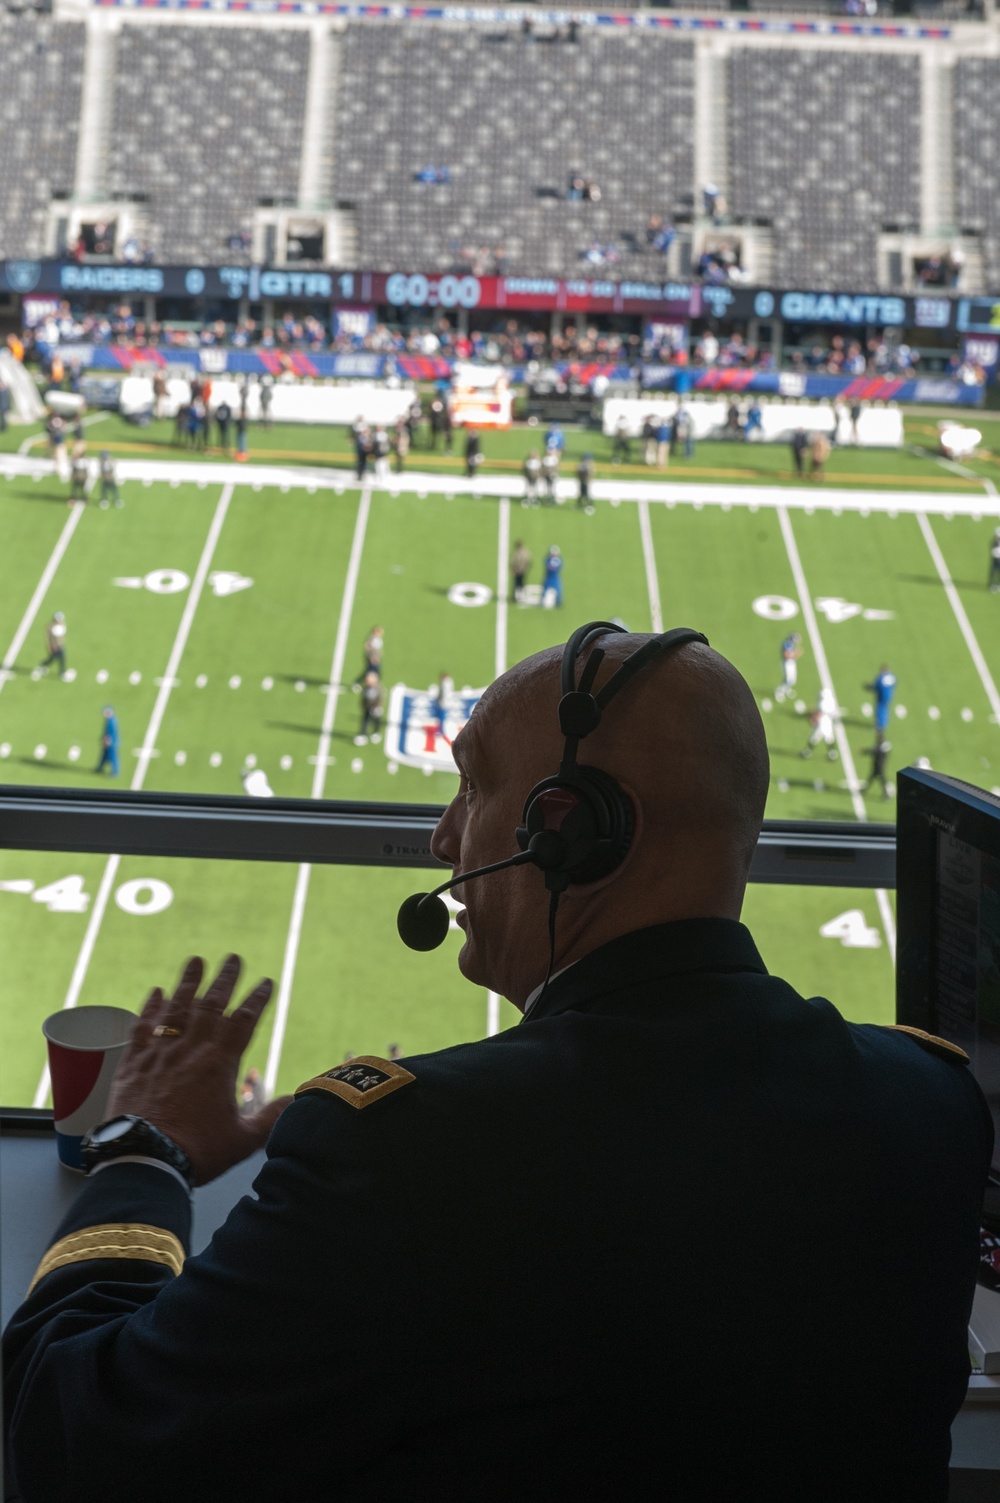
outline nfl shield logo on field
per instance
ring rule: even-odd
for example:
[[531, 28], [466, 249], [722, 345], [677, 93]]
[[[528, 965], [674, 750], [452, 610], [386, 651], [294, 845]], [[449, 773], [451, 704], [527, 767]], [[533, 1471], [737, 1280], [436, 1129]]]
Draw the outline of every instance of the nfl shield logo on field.
[[417, 690], [398, 683], [391, 691], [385, 739], [385, 752], [391, 761], [423, 769], [453, 773], [458, 772], [451, 753], [452, 743], [469, 718], [483, 691], [466, 687], [450, 692], [440, 703], [436, 686], [428, 690]]

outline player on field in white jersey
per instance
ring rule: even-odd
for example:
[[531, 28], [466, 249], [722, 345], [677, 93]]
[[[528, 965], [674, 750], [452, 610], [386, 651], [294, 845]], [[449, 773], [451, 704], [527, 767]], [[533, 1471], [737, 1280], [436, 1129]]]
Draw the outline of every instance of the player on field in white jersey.
[[835, 743], [834, 718], [839, 711], [832, 690], [823, 687], [820, 692], [817, 708], [811, 712], [809, 717], [812, 730], [805, 747], [800, 754], [803, 758], [810, 758], [813, 750], [821, 741], [827, 746], [827, 756], [829, 760], [836, 760], [837, 754]]

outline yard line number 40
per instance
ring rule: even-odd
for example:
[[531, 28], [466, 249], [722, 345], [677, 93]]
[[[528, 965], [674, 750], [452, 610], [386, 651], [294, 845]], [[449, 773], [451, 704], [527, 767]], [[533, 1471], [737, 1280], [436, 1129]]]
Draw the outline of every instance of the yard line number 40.
[[[29, 895], [32, 901], [43, 905], [52, 913], [84, 913], [88, 907], [91, 897], [85, 890], [84, 878], [76, 873], [38, 887], [29, 879], [18, 879], [0, 882], [0, 892]], [[169, 884], [157, 878], [139, 878], [124, 882], [116, 890], [114, 896], [117, 906], [129, 916], [150, 916], [163, 912], [173, 902], [173, 892]]]

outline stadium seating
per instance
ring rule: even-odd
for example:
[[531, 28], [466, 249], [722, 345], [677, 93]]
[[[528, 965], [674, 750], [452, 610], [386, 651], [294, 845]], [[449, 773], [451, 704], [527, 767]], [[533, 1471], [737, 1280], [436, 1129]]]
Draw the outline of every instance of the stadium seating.
[[921, 87], [919, 58], [882, 51], [835, 51], [737, 48], [730, 60], [730, 209], [736, 218], [769, 218], [774, 226], [774, 281], [781, 286], [870, 287], [877, 285], [876, 235], [883, 226], [920, 225], [920, 137]]
[[35, 257], [44, 253], [48, 207], [53, 198], [70, 198], [74, 186], [86, 32], [83, 24], [57, 22], [48, 17], [1, 12], [0, 17], [0, 47], [4, 59], [3, 82], [0, 103], [0, 257]]
[[953, 89], [955, 102], [956, 210], [960, 225], [981, 235], [981, 246], [986, 285], [991, 288], [996, 287], [1000, 278], [1000, 166], [997, 161], [996, 142], [1000, 133], [1000, 60], [989, 58], [967, 58], [956, 61]]
[[[360, 263], [442, 270], [453, 268], [462, 247], [503, 246], [509, 273], [592, 276], [581, 252], [594, 241], [617, 246], [623, 259], [610, 274], [663, 276], [663, 257], [645, 247], [644, 230], [651, 213], [672, 214], [676, 200], [691, 192], [694, 76], [692, 43], [638, 32], [595, 37], [582, 30], [579, 41], [527, 40], [518, 29], [360, 26], [350, 27], [345, 36], [335, 136], [335, 197], [356, 206]], [[602, 195], [599, 203], [566, 201], [568, 178], [573, 170], [597, 181]], [[448, 168], [448, 185], [415, 182], [416, 172], [430, 164]]]
[[296, 203], [309, 61], [309, 34], [299, 29], [175, 26], [164, 27], [123, 27], [119, 44], [114, 112], [106, 179], [114, 197], [145, 197], [145, 237], [160, 257], [171, 260], [217, 261], [225, 257], [228, 238], [250, 220], [259, 202]]
[[[576, 36], [542, 18], [530, 37], [515, 20], [394, 24], [364, 19], [335, 25], [314, 57], [311, 30], [278, 19], [155, 23], [134, 12], [106, 31], [97, 20], [59, 23], [45, 14], [1, 12], [6, 81], [0, 102], [0, 257], [31, 259], [56, 249], [53, 204], [134, 203], [128, 227], [160, 262], [220, 262], [259, 208], [298, 207], [300, 181], [309, 185], [310, 207], [343, 209], [345, 243], [355, 264], [383, 269], [448, 270], [658, 280], [687, 271], [688, 242], [665, 255], [646, 242], [651, 216], [686, 227], [701, 209], [699, 172], [717, 173], [731, 221], [764, 230], [747, 263], [775, 285], [858, 289], [879, 285], [878, 233], [921, 228], [922, 58], [912, 45], [747, 41], [737, 34], [713, 37], [711, 66], [697, 68], [698, 87], [711, 91], [695, 112], [695, 39], [648, 28], [579, 26]], [[981, 236], [985, 287], [1000, 280], [1000, 204], [992, 149], [1000, 124], [1000, 61], [976, 55], [971, 35], [940, 88], [942, 101], [954, 101], [954, 224]], [[87, 27], [103, 42], [90, 53], [87, 169], [77, 178]], [[600, 186], [599, 202], [569, 201], [566, 188], [574, 171]], [[307, 131], [306, 109], [311, 57], [324, 108]], [[824, 6], [841, 0], [747, 0], [751, 8]], [[966, 247], [972, 280], [962, 290], [979, 291], [979, 256]], [[418, 181], [427, 168], [437, 168], [446, 181]], [[705, 241], [696, 226], [694, 261]]]

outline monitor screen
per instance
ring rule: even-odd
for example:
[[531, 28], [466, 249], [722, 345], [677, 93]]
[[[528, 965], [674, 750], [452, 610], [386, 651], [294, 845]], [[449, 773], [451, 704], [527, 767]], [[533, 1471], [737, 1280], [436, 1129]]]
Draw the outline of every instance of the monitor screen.
[[909, 768], [899, 778], [897, 857], [898, 913], [897, 1022], [933, 1032], [964, 1049], [992, 1111], [998, 1141], [992, 1170], [1000, 1178], [1000, 798], [953, 778]]

